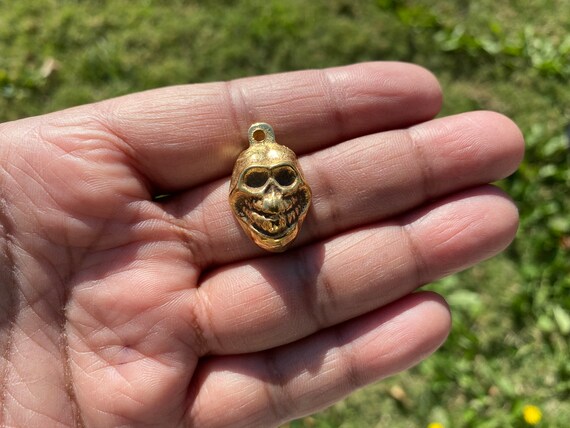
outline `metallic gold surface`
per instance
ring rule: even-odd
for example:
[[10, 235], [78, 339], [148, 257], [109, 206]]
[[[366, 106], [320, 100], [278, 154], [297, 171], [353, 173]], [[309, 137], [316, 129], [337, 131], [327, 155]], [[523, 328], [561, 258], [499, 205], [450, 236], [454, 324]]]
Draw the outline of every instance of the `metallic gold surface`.
[[272, 127], [265, 123], [255, 123], [249, 128], [248, 135], [250, 147], [240, 154], [235, 164], [230, 184], [229, 201], [235, 216], [245, 232], [259, 247], [272, 252], [281, 252], [287, 249], [299, 232], [311, 203], [311, 191], [305, 180], [299, 167], [295, 153], [287, 147], [277, 143]]

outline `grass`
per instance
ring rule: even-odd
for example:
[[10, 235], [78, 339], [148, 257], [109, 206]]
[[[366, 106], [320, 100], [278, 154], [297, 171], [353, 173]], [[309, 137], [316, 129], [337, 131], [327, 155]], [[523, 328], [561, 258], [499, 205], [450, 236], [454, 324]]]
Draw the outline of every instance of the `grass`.
[[521, 228], [516, 242], [505, 254], [468, 271], [429, 286], [447, 297], [455, 315], [450, 339], [438, 353], [414, 369], [365, 389], [319, 414], [288, 424], [292, 427], [422, 427], [437, 421], [447, 427], [524, 427], [523, 406], [532, 403], [542, 409], [544, 427], [566, 427], [570, 419], [570, 361], [569, 356], [570, 314], [570, 155], [569, 147], [570, 101], [570, 3], [565, 0], [444, 1], [436, 2], [427, 0], [325, 1], [278, 0], [260, 1], [137, 1], [0, 0], [0, 120], [11, 120], [149, 88], [180, 83], [211, 81], [278, 71], [337, 65], [360, 61], [393, 59], [415, 62], [430, 68], [441, 80], [446, 96], [443, 115], [474, 109], [493, 109], [511, 116], [524, 131], [528, 147], [526, 161], [515, 175], [500, 183], [516, 200], [521, 212]]

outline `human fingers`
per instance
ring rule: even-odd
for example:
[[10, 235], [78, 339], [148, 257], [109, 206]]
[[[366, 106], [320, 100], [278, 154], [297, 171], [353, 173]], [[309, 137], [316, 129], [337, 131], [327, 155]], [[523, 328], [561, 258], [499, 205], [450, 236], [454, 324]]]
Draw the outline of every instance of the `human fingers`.
[[228, 175], [239, 152], [246, 147], [248, 127], [255, 122], [268, 122], [274, 126], [280, 144], [287, 145], [299, 154], [308, 152], [352, 138], [382, 130], [406, 126], [429, 119], [438, 113], [441, 103], [440, 87], [432, 74], [417, 66], [403, 63], [376, 62], [319, 70], [301, 71], [241, 79], [235, 81], [181, 86], [153, 90], [114, 99], [97, 104], [98, 118], [105, 127], [118, 137], [117, 144], [127, 152], [139, 171], [155, 186], [170, 192], [186, 188]]
[[267, 257], [234, 264], [210, 272], [198, 288], [188, 295], [193, 303], [192, 325], [200, 325], [205, 352], [216, 354], [248, 353], [289, 343], [328, 327], [373, 310], [406, 295], [425, 283], [466, 268], [503, 250], [512, 240], [516, 232], [518, 216], [515, 206], [500, 190], [487, 186], [455, 195], [409, 214], [401, 219], [365, 227], [276, 257]]
[[[301, 158], [300, 162], [313, 193], [313, 203], [298, 239], [297, 245], [332, 236], [347, 230], [390, 217], [452, 192], [494, 181], [507, 176], [516, 169], [522, 157], [524, 146], [522, 134], [513, 122], [500, 114], [489, 112], [472, 112], [426, 122], [405, 130], [391, 131], [363, 137], [333, 146]], [[189, 192], [165, 207], [181, 219], [181, 225], [187, 229], [200, 266], [218, 265], [264, 254], [246, 236], [233, 216], [228, 201], [228, 181], [221, 180], [202, 189]]]
[[195, 375], [188, 415], [189, 425], [219, 427], [271, 426], [315, 412], [337, 401], [356, 389], [410, 367], [425, 358], [441, 345], [447, 336], [450, 328], [450, 317], [448, 309], [442, 298], [432, 293], [423, 292], [409, 295], [387, 306], [336, 327], [322, 331], [293, 344], [263, 352], [236, 356], [215, 357], [205, 360]]

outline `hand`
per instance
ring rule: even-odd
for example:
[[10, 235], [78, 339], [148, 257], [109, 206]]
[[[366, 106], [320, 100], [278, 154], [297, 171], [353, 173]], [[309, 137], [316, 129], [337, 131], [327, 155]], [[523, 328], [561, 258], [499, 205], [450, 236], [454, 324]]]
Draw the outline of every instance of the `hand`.
[[[1, 420], [5, 426], [58, 426], [269, 426], [317, 411], [362, 386], [412, 366], [435, 350], [449, 333], [450, 315], [442, 298], [430, 292], [413, 292], [421, 285], [474, 264], [506, 248], [517, 228], [517, 209], [502, 192], [485, 184], [512, 174], [522, 157], [522, 134], [510, 120], [496, 113], [478, 112], [431, 120], [440, 108], [440, 89], [433, 76], [417, 66], [393, 63], [371, 63], [318, 71], [306, 71], [217, 83], [174, 87], [151, 91], [0, 125], [1, 207]], [[248, 126], [257, 120], [273, 124], [278, 142], [294, 149], [313, 192], [313, 205], [293, 249], [277, 256], [262, 251], [249, 241], [232, 215], [227, 201], [229, 176], [238, 153], [246, 147]]]

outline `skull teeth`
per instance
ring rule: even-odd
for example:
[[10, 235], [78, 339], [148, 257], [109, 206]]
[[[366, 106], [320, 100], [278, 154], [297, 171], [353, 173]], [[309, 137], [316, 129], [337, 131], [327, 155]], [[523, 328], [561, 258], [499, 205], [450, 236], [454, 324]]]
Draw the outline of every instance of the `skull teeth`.
[[244, 212], [250, 223], [255, 225], [269, 234], [275, 234], [285, 230], [291, 226], [297, 221], [300, 208], [297, 207], [284, 213], [274, 215], [270, 217], [266, 217], [265, 215], [258, 212], [254, 209], [245, 209]]
[[274, 219], [268, 219], [259, 214], [255, 212], [248, 212], [248, 217], [252, 222], [263, 230], [270, 234], [274, 234], [279, 232], [283, 230], [287, 225], [285, 221], [283, 216], [279, 216], [278, 218]]
[[240, 217], [247, 223], [261, 233], [269, 236], [284, 235], [295, 225], [304, 209], [303, 202], [304, 200], [303, 195], [294, 194], [283, 198], [280, 202], [278, 212], [268, 212], [263, 209], [264, 201], [263, 196], [246, 198], [241, 199]]
[[294, 210], [287, 214], [287, 222], [288, 224], [292, 224], [292, 223], [295, 218], [296, 214]]

